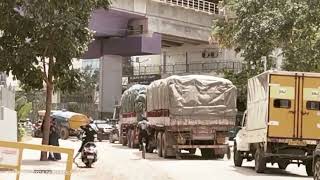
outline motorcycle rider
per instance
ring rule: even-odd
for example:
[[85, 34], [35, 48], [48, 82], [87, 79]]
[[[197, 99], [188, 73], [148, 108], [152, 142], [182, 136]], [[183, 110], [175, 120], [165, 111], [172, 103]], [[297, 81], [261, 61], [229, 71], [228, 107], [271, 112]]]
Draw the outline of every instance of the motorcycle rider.
[[140, 152], [142, 149], [142, 139], [145, 138], [146, 142], [146, 148], [148, 147], [149, 141], [149, 135], [148, 128], [150, 124], [149, 123], [149, 122], [146, 117], [142, 117], [142, 120], [138, 122], [138, 126], [139, 132], [138, 136], [140, 148]]
[[91, 120], [89, 124], [82, 126], [79, 127], [84, 131], [84, 137], [83, 137], [81, 146], [79, 150], [78, 151], [78, 152], [74, 158], [74, 161], [78, 155], [79, 157], [79, 155], [82, 151], [86, 143], [90, 142], [94, 142], [95, 138], [96, 133], [97, 135], [97, 129], [96, 129], [94, 124], [92, 120]]

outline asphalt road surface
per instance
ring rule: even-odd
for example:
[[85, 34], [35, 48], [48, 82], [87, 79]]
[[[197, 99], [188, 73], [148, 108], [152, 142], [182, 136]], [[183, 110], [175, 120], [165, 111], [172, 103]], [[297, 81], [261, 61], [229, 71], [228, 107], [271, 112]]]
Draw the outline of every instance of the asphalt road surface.
[[[238, 168], [234, 167], [232, 160], [205, 160], [200, 157], [199, 151], [193, 156], [185, 156], [182, 160], [170, 159], [163, 159], [158, 157], [156, 153], [146, 155], [146, 159], [142, 159], [140, 150], [134, 149], [129, 149], [119, 144], [111, 144], [107, 142], [97, 142], [99, 157], [98, 161], [92, 169], [73, 167], [72, 180], [201, 180], [205, 179], [212, 180], [282, 180], [292, 180], [313, 179], [306, 176], [305, 166], [290, 165], [286, 170], [279, 170], [276, 165], [272, 166], [269, 164], [265, 174], [255, 174], [253, 167], [255, 162], [244, 162], [244, 167]], [[55, 162], [38, 162], [39, 154], [31, 151], [25, 151], [22, 169], [34, 170], [35, 168], [64, 170], [65, 165], [65, 161]], [[21, 180], [34, 180], [64, 179], [62, 175], [56, 175], [34, 174], [30, 173], [22, 175]], [[60, 145], [67, 147], [77, 149], [81, 143], [79, 141], [62, 141]], [[13, 174], [4, 174], [0, 172], [0, 180], [14, 180]], [[78, 158], [79, 165], [81, 166], [81, 160]]]
[[290, 165], [286, 170], [279, 170], [276, 165], [273, 166], [269, 165], [265, 174], [255, 174], [253, 167], [255, 162], [244, 162], [244, 167], [238, 168], [234, 167], [232, 160], [227, 160], [226, 158], [223, 160], [205, 160], [200, 157], [200, 153], [198, 150], [195, 156], [187, 156], [180, 160], [159, 158], [156, 153], [146, 155], [146, 159], [141, 159], [141, 153], [136, 149], [128, 149], [128, 148], [118, 144], [110, 144], [107, 142], [98, 143], [99, 151], [99, 160], [93, 169], [81, 169], [85, 172], [86, 179], [91, 179], [102, 180], [106, 179], [123, 180], [202, 180], [204, 179], [231, 180], [235, 179], [240, 180], [282, 180], [290, 180], [313, 179], [306, 176], [305, 166]]

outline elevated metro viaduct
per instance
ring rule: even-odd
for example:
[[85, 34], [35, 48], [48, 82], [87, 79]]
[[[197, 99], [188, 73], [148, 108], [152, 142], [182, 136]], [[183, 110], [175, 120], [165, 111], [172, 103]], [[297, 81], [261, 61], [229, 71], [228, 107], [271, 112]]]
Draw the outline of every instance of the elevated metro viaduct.
[[120, 101], [122, 89], [122, 62], [125, 57], [145, 55], [152, 55], [161, 54], [161, 48], [180, 47], [183, 45], [193, 46], [202, 45], [209, 45], [208, 41], [213, 20], [216, 18], [222, 18], [225, 13], [218, 8], [218, 4], [213, 2], [213, 0], [133, 0], [112, 0], [112, 7], [108, 10], [99, 9], [93, 12], [89, 28], [95, 31], [95, 39], [93, 43], [89, 45], [88, 52], [84, 55], [83, 59], [101, 58], [100, 69], [100, 75], [99, 112], [111, 113], [116, 102]]

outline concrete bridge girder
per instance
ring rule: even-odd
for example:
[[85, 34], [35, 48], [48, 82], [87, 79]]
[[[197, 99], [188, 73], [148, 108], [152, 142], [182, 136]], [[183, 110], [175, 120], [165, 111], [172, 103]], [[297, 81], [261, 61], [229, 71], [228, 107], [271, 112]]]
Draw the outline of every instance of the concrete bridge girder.
[[[210, 35], [210, 31], [213, 20], [222, 16], [217, 15], [212, 15], [198, 11], [175, 6], [172, 6], [152, 0], [114, 0], [111, 9], [107, 11], [101, 9], [94, 12], [92, 16], [92, 21], [90, 24], [90, 28], [96, 31], [96, 36], [120, 36], [118, 35], [126, 36], [125, 31], [129, 25], [138, 26], [134, 29], [139, 29], [142, 24], [143, 27], [143, 33], [152, 33], [154, 32], [166, 35], [173, 36], [201, 41], [206, 44]], [[115, 32], [117, 28], [119, 32]]]
[[84, 58], [100, 58], [101, 62], [100, 67], [101, 71], [100, 84], [100, 104], [99, 108], [101, 112], [111, 112], [116, 101], [120, 101], [122, 83], [122, 63], [123, 57], [129, 56], [161, 54], [161, 47], [172, 47], [186, 45], [201, 45], [208, 44], [212, 22], [216, 18], [222, 17], [218, 15], [212, 15], [190, 9], [175, 6], [171, 6], [154, 0], [112, 0], [112, 7], [108, 11], [100, 9], [95, 11], [90, 22], [90, 29], [96, 31], [96, 40], [89, 46], [89, 50], [86, 54]]

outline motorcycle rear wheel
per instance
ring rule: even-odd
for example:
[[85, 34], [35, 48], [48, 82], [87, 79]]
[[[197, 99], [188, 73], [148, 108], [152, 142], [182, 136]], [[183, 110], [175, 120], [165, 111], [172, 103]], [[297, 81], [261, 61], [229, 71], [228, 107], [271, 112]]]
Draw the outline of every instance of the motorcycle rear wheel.
[[146, 146], [144, 142], [142, 145], [142, 158], [145, 159], [146, 150]]
[[88, 168], [92, 168], [92, 163], [89, 159], [89, 161], [85, 163], [86, 167]]

